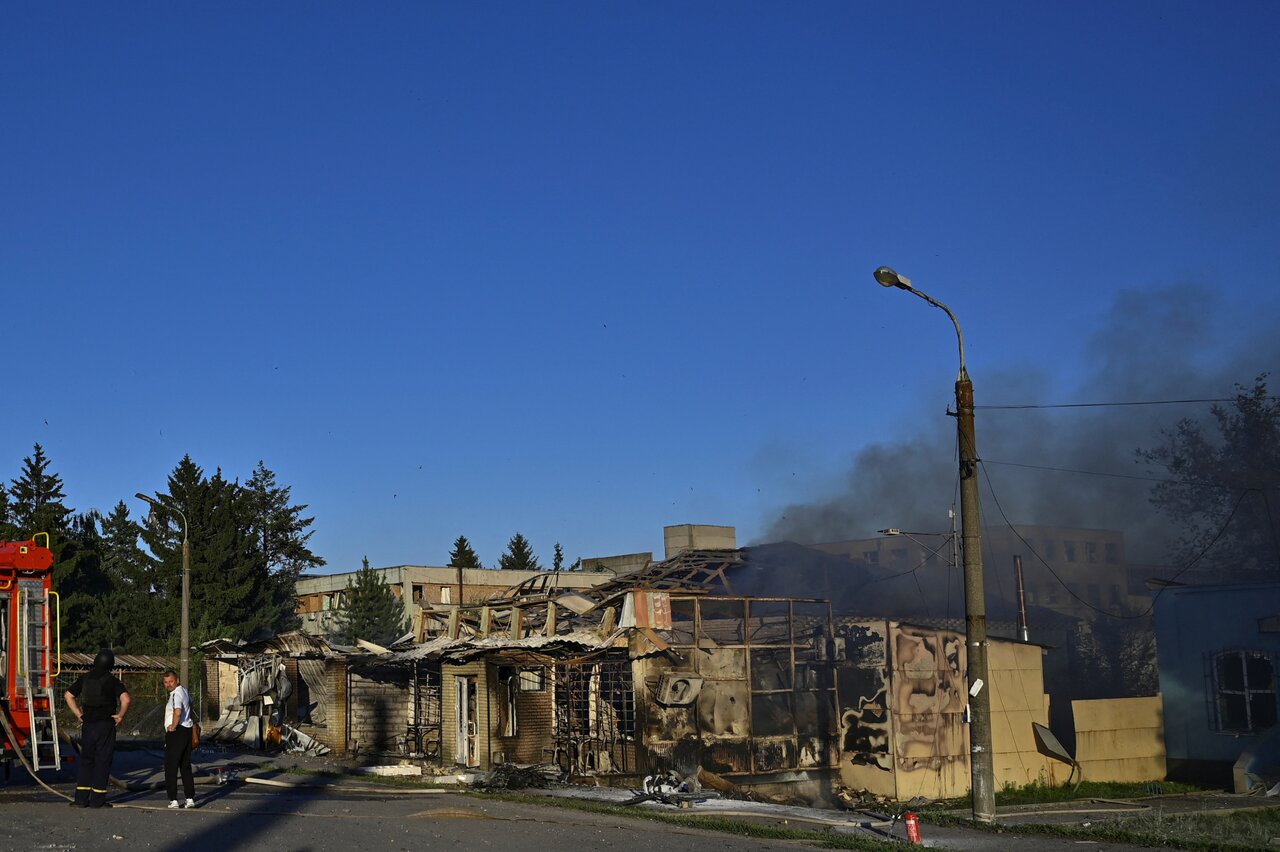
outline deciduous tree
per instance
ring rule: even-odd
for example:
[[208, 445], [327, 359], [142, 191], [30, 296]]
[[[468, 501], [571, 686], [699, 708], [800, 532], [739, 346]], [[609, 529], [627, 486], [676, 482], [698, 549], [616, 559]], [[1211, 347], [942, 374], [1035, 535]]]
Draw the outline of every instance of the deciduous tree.
[[1164, 433], [1161, 446], [1139, 451], [1139, 458], [1164, 470], [1171, 480], [1154, 486], [1151, 502], [1185, 531], [1173, 545], [1171, 556], [1176, 566], [1195, 566], [1195, 573], [1218, 577], [1231, 573], [1242, 579], [1280, 573], [1280, 401], [1268, 394], [1265, 374], [1258, 376], [1251, 388], [1238, 384], [1235, 400], [1228, 405], [1213, 405], [1209, 424], [1193, 419], [1180, 420], [1173, 430]]

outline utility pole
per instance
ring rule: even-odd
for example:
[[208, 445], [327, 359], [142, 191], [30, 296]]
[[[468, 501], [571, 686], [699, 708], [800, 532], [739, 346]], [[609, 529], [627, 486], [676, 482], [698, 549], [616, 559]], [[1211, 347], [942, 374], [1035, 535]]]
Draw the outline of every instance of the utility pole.
[[189, 525], [185, 514], [177, 507], [153, 498], [139, 492], [134, 495], [153, 507], [178, 514], [182, 521], [183, 536], [182, 547], [182, 591], [180, 617], [180, 670], [179, 674], [181, 684], [191, 689], [188, 679], [190, 638], [189, 633], [190, 578], [190, 564], [191, 552], [189, 538]]
[[977, 452], [974, 419], [974, 392], [965, 361], [963, 336], [957, 318], [947, 306], [913, 287], [910, 280], [886, 266], [875, 269], [874, 276], [882, 286], [893, 287], [911, 292], [947, 313], [954, 325], [958, 341], [960, 366], [955, 388], [959, 454], [962, 549], [964, 575], [967, 669], [969, 688], [969, 727], [972, 809], [973, 820], [991, 824], [995, 819], [994, 782], [988, 666], [988, 647], [981, 542], [981, 519], [977, 472], [979, 457]]

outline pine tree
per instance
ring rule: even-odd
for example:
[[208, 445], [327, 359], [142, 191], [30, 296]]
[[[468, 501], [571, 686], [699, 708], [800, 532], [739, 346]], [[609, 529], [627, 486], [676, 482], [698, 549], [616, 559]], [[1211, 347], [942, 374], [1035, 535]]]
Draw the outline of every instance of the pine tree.
[[314, 521], [314, 517], [302, 517], [307, 505], [290, 505], [291, 487], [277, 485], [275, 474], [260, 459], [244, 489], [244, 495], [251, 513], [250, 532], [271, 577], [276, 600], [273, 605], [280, 617], [275, 626], [279, 629], [290, 629], [298, 626], [293, 597], [298, 578], [305, 570], [325, 565], [325, 560], [313, 553], [306, 544], [314, 532], [308, 529]]
[[108, 605], [111, 589], [111, 582], [102, 564], [102, 542], [99, 530], [100, 516], [95, 510], [71, 516], [66, 529], [53, 546], [55, 556], [53, 579], [59, 593], [63, 646], [69, 649], [87, 651], [103, 646], [101, 639], [110, 630], [111, 610]]
[[163, 651], [169, 634], [168, 623], [157, 623], [156, 615], [159, 599], [158, 563], [138, 546], [142, 527], [132, 519], [124, 502], [120, 500], [111, 513], [102, 519], [101, 552], [102, 566], [112, 589], [104, 602], [101, 623], [102, 634], [94, 647], [127, 647], [132, 653], [158, 653]]
[[564, 556], [563, 549], [560, 543], [556, 542], [554, 546], [553, 561], [553, 571], [560, 572], [563, 568]]
[[22, 475], [11, 483], [8, 510], [10, 520], [18, 530], [21, 536], [26, 537], [38, 532], [60, 533], [66, 530], [69, 516], [74, 512], [64, 505], [65, 495], [61, 476], [48, 472], [50, 461], [40, 444], [36, 442], [32, 456], [24, 457]]
[[507, 551], [500, 558], [499, 567], [504, 570], [524, 570], [533, 571], [540, 570], [540, 566], [532, 551], [531, 545], [521, 533], [517, 532], [508, 543]]
[[[244, 488], [225, 479], [220, 470], [208, 479], [189, 456], [184, 456], [168, 478], [168, 494], [157, 494], [158, 502], [182, 510], [191, 526], [187, 532], [191, 546], [191, 615], [193, 641], [224, 636], [238, 640], [269, 631], [285, 618], [284, 603], [270, 575], [265, 557], [251, 533], [253, 511]], [[154, 509], [142, 537], [161, 565], [156, 577], [161, 613], [171, 627], [169, 650], [177, 651], [177, 616], [181, 600], [182, 552], [181, 519], [175, 511]], [[291, 598], [286, 605], [292, 610]]]
[[483, 566], [468, 540], [465, 536], [459, 535], [455, 541], [450, 556], [448, 567], [471, 569], [481, 569]]
[[336, 640], [349, 645], [360, 639], [382, 645], [390, 644], [405, 632], [404, 606], [379, 573], [371, 568], [367, 556], [362, 560], [362, 567], [348, 584], [343, 603], [337, 613], [335, 635]]

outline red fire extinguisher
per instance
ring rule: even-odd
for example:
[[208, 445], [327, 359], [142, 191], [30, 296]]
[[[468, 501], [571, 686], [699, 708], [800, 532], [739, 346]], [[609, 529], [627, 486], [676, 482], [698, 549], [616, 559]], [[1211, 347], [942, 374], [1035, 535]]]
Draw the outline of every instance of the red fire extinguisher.
[[922, 840], [918, 815], [913, 812], [906, 812], [903, 816], [904, 823], [906, 827], [908, 844], [917, 845], [922, 844]]

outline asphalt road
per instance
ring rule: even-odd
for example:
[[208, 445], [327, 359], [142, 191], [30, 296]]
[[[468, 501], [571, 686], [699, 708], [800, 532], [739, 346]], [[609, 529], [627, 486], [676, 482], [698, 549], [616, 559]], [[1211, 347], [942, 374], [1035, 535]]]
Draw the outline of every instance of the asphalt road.
[[[812, 849], [792, 841], [761, 840], [538, 804], [504, 802], [491, 797], [450, 792], [415, 793], [402, 789], [364, 785], [368, 792], [353, 791], [359, 780], [317, 787], [291, 786], [309, 782], [308, 777], [268, 769], [269, 756], [217, 751], [202, 755], [197, 810], [168, 810], [164, 792], [150, 788], [161, 780], [160, 753], [152, 748], [116, 752], [116, 775], [144, 792], [111, 791], [112, 809], [95, 811], [69, 808], [66, 801], [39, 788], [19, 770], [0, 790], [0, 850], [205, 850], [268, 850], [277, 851], [453, 848], [548, 852], [554, 850], [657, 849], [663, 852], [695, 852]], [[1084, 841], [1016, 834], [1017, 822], [1074, 822], [1106, 818], [1115, 805], [1096, 803], [1104, 810], [1083, 812], [1087, 802], [1002, 810], [1001, 822], [1014, 829], [1000, 834], [960, 827], [923, 826], [926, 847], [974, 852], [993, 850], [1135, 852], [1140, 848], [1102, 841]], [[707, 814], [723, 807], [763, 824], [815, 829], [807, 817], [853, 819], [855, 815], [729, 802], [709, 803], [694, 809]], [[1177, 798], [1162, 800], [1161, 809], [1199, 811], [1258, 804], [1238, 797], [1196, 796], [1181, 803]], [[242, 781], [220, 786], [209, 782], [209, 773], [219, 766], [232, 766], [286, 786], [265, 786]], [[547, 795], [615, 799], [626, 792], [595, 788], [562, 788]], [[74, 763], [57, 773], [45, 773], [56, 789], [70, 795], [74, 784]], [[898, 823], [891, 834], [901, 839], [906, 832]], [[298, 768], [319, 769], [305, 761]]]
[[660, 848], [665, 852], [795, 849], [792, 843], [755, 840], [562, 809], [485, 800], [463, 795], [351, 794], [336, 790], [292, 790], [237, 784], [198, 790], [198, 809], [168, 811], [163, 792], [116, 796], [112, 810], [71, 809], [60, 799], [26, 790], [1, 796], [0, 848], [21, 852], [28, 850], [160, 850], [174, 852], [210, 849], [297, 852], [332, 850], [486, 849], [539, 852], [554, 849], [599, 850]]

